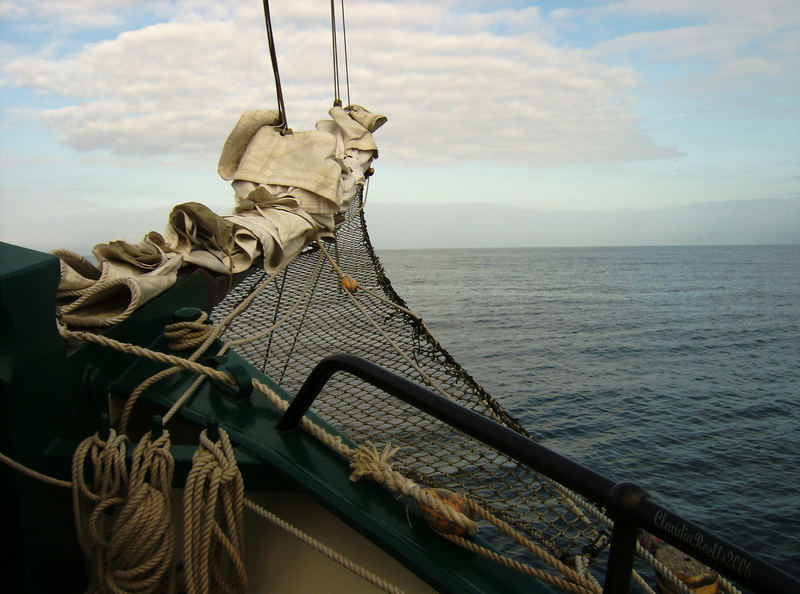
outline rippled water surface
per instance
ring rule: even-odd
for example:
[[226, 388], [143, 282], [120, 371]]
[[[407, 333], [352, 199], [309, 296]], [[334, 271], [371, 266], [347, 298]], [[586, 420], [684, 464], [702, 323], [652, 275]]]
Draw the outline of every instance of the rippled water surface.
[[800, 246], [714, 247], [576, 248], [494, 250], [411, 250], [378, 252], [394, 287], [425, 320], [451, 354], [546, 445], [616, 480], [631, 480], [646, 488], [657, 502], [797, 575], [800, 571], [800, 349]]

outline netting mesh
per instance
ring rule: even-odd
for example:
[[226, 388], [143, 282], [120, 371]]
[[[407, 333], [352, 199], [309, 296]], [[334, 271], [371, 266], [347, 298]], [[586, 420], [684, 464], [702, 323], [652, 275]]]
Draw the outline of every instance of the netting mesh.
[[[277, 323], [277, 327], [264, 336], [236, 347], [238, 353], [294, 394], [316, 364], [325, 357], [339, 352], [360, 356], [428, 388], [464, 406], [526, 435], [525, 430], [449, 355], [428, 330], [421, 319], [402, 309], [408, 306], [394, 290], [371, 246], [363, 214], [362, 195], [359, 191], [334, 238], [325, 242], [326, 248], [345, 274], [356, 279], [359, 285], [385, 298], [390, 304], [361, 289], [354, 294], [362, 309], [357, 307], [341, 285], [340, 277], [321, 249], [313, 243], [264, 288], [260, 290], [251, 305], [235, 318], [224, 335], [227, 340], [243, 340]], [[394, 468], [421, 485], [445, 488], [468, 495], [542, 545], [558, 558], [570, 561], [598, 538], [598, 529], [583, 510], [589, 504], [516, 461], [348, 374], [335, 374], [313, 405], [313, 410], [359, 444], [369, 441], [402, 448], [392, 458]], [[211, 313], [215, 321], [225, 317], [268, 278], [264, 271], [256, 271], [239, 284]]]

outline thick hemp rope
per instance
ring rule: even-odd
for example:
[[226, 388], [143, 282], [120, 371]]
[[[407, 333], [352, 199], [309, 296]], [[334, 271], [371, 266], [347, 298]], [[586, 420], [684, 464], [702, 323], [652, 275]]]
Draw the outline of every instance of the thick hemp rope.
[[104, 336], [82, 331], [73, 331], [59, 326], [59, 331], [62, 337], [79, 341], [90, 342], [109, 348], [115, 349], [125, 353], [146, 358], [159, 362], [176, 366], [202, 374], [231, 385], [235, 385], [235, 380], [229, 375], [209, 367], [181, 357], [164, 353], [129, 343], [124, 343]]
[[186, 321], [169, 324], [165, 327], [164, 335], [167, 340], [170, 350], [176, 351], [180, 351], [198, 347], [204, 343], [210, 334], [214, 333], [214, 327], [205, 323], [209, 317], [206, 312], [201, 312], [200, 317], [194, 321]]
[[217, 441], [211, 441], [206, 430], [200, 433], [200, 445], [193, 458], [193, 465], [188, 477], [184, 494], [184, 564], [187, 592], [191, 594], [206, 594], [211, 592], [242, 593], [247, 590], [247, 578], [244, 565], [243, 483], [227, 433], [220, 427]]
[[170, 444], [169, 433], [165, 431], [155, 439], [147, 432], [140, 440], [133, 453], [127, 499], [121, 509], [115, 521], [113, 540], [108, 543], [103, 555], [108, 566], [104, 569], [105, 585], [110, 592], [173, 592], [175, 588], [175, 568], [174, 557], [176, 537], [171, 511], [171, 495], [174, 461], [169, 450]]
[[[111, 429], [107, 438], [103, 441], [97, 433], [81, 442], [73, 455], [72, 476], [73, 511], [79, 544], [87, 559], [89, 567], [89, 592], [106, 590], [106, 569], [108, 565], [105, 554], [114, 536], [114, 522], [126, 498], [129, 479], [125, 459], [127, 438]], [[88, 530], [84, 531], [84, 520], [88, 515]], [[85, 479], [87, 475], [91, 477], [90, 482]]]
[[[392, 469], [389, 458], [400, 449], [386, 446], [381, 453], [372, 443], [368, 443], [354, 452], [352, 456], [353, 472], [350, 479], [355, 481], [364, 477], [368, 477], [423, 504], [432, 508], [469, 534], [475, 533], [478, 525], [470, 518], [447, 505], [399, 473]], [[554, 578], [547, 573], [548, 581], [576, 592], [599, 592], [594, 583], [551, 555], [545, 550], [523, 536], [511, 526], [480, 505], [465, 497], [464, 499], [475, 514], [479, 515], [515, 541], [529, 550], [566, 576], [570, 581]], [[535, 577], [541, 577], [544, 572], [505, 557], [458, 536], [439, 533], [444, 537], [469, 550]]]
[[0, 453], [0, 461], [1, 461], [11, 468], [29, 477], [50, 485], [66, 488], [72, 488], [72, 482], [59, 479], [45, 475], [18, 462], [9, 457], [4, 454]]
[[391, 594], [402, 594], [402, 590], [341, 554], [328, 547], [306, 533], [245, 497], [244, 503], [246, 507], [255, 513], [261, 518], [272, 523], [301, 541], [316, 551], [380, 589]]
[[[400, 492], [433, 509], [468, 533], [474, 533], [477, 529], [477, 524], [470, 518], [454, 509], [430, 494], [410, 480], [392, 469], [388, 459], [399, 449], [386, 446], [382, 453], [370, 442], [355, 450], [344, 443], [338, 436], [334, 436], [304, 417], [300, 421], [300, 426], [345, 458], [350, 461], [353, 471], [350, 478], [355, 481], [368, 477], [396, 491]], [[596, 592], [596, 586], [592, 581], [565, 565], [531, 541], [525, 538], [505, 522], [496, 517], [483, 507], [467, 499], [470, 505], [475, 511], [513, 539], [524, 546], [577, 583], [575, 591], [586, 592]], [[253, 378], [254, 388], [265, 395], [281, 410], [285, 410], [289, 405], [267, 386]], [[487, 557], [497, 560], [499, 556], [488, 550]], [[519, 569], [519, 562], [514, 562], [508, 566]], [[455, 543], [464, 546], [461, 541], [469, 543], [466, 539], [460, 539]], [[475, 552], [480, 552], [471, 544], [467, 548]], [[556, 577], [559, 583], [570, 583]], [[532, 576], [527, 570], [522, 570]]]

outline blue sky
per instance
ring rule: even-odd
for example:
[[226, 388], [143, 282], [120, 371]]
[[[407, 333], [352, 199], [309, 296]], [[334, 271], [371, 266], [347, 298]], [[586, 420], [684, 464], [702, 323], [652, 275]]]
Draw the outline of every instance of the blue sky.
[[[800, 13], [794, 1], [639, 1], [625, 2], [346, 2], [351, 100], [390, 118], [375, 135], [381, 150], [371, 187], [367, 214], [376, 247], [800, 242]], [[93, 244], [115, 238], [137, 241], [150, 229], [162, 230], [172, 205], [193, 199], [223, 214], [233, 209], [232, 190], [216, 174], [216, 161], [226, 136], [243, 109], [274, 107], [275, 99], [265, 44], [260, 2], [89, 0], [0, 1], [0, 239], [40, 249], [67, 247], [84, 251]], [[333, 99], [328, 2], [275, 0], [271, 4], [290, 126], [302, 130], [325, 118]], [[475, 228], [475, 212], [495, 206], [510, 214], [486, 217], [492, 228]], [[425, 233], [396, 222], [424, 218]], [[530, 221], [552, 221], [545, 228]]]

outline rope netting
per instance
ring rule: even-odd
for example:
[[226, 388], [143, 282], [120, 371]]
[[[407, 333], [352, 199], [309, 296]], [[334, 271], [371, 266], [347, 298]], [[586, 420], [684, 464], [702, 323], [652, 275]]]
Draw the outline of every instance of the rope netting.
[[[212, 320], [220, 321], [248, 297], [253, 301], [230, 322], [225, 331], [225, 340], [236, 344], [235, 351], [291, 392], [296, 393], [314, 366], [326, 356], [340, 352], [361, 356], [527, 436], [526, 431], [458, 364], [394, 290], [370, 242], [359, 192], [333, 239], [311, 245], [253, 297], [253, 293], [268, 277], [264, 271], [255, 272], [238, 285], [212, 312]], [[547, 548], [555, 557], [571, 561], [599, 538], [606, 524], [588, 516], [586, 501], [514, 460], [352, 376], [337, 373], [314, 402], [314, 411], [357, 443], [374, 442], [401, 448], [392, 456], [392, 467], [419, 484], [463, 493]], [[353, 293], [343, 288], [342, 275], [356, 279], [359, 288]], [[254, 334], [284, 318], [282, 323], [266, 334], [252, 341]]]

